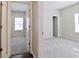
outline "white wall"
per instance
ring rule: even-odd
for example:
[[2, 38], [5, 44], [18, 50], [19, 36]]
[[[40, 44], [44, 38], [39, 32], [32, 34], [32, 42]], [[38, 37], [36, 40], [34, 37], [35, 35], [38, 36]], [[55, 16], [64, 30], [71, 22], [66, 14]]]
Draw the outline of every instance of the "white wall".
[[[25, 12], [17, 11], [13, 11], [11, 12], [12, 20], [11, 18], [12, 22], [10, 23], [12, 23], [11, 27], [12, 25], [11, 30], [12, 37], [19, 36], [25, 36], [26, 34], [26, 30], [25, 32], [26, 28], [26, 13]], [[23, 30], [22, 30], [18, 31], [20, 30], [16, 31], [15, 30], [15, 17], [23, 17], [24, 18], [23, 21]]]
[[[44, 43], [44, 39], [47, 38], [52, 38], [53, 36], [53, 23], [52, 19], [53, 21], [52, 17], [54, 16], [58, 16], [59, 18], [59, 12], [58, 11], [53, 9], [50, 3], [51, 2], [45, 2], [39, 1], [41, 2], [33, 2], [32, 9], [32, 40], [33, 38], [32, 43], [32, 50], [36, 57], [43, 57], [44, 55], [44, 50], [42, 49], [46, 48], [42, 46], [46, 46], [42, 43]], [[44, 35], [41, 33], [44, 32]], [[53, 5], [53, 4], [52, 3], [52, 5]]]
[[60, 23], [60, 33], [61, 37], [67, 38], [79, 41], [79, 33], [75, 33], [75, 28], [74, 19], [74, 15], [77, 11], [78, 13], [78, 4], [76, 4], [72, 6], [64, 9], [62, 10], [61, 10], [60, 14], [61, 18]]
[[32, 50], [36, 57], [38, 57], [38, 50], [39, 52], [38, 46], [39, 48], [38, 43], [38, 39], [39, 41], [38, 36], [38, 3], [37, 2], [33, 2], [32, 5]]
[[59, 14], [58, 10], [56, 10], [51, 6], [54, 4], [50, 4], [51, 0], [50, 2], [45, 2], [44, 0], [43, 5], [43, 14], [42, 12], [43, 16], [43, 28], [44, 36], [42, 37], [47, 38], [52, 38], [53, 36], [53, 16], [59, 16]]
[[43, 17], [42, 19], [43, 15], [43, 11], [42, 6], [43, 8], [41, 0], [40, 2], [35, 1], [37, 2], [32, 2], [32, 49], [33, 53], [35, 56], [36, 57], [41, 57], [42, 53], [42, 46], [41, 48], [42, 44], [43, 40], [42, 42], [43, 39], [43, 34], [42, 36], [43, 28]]
[[[32, 28], [33, 26], [32, 30], [33, 28], [32, 32], [32, 36], [33, 40], [32, 41], [32, 45], [33, 49], [32, 49], [34, 53], [36, 56], [37, 57], [43, 57], [44, 55], [44, 50], [42, 49], [46, 48], [42, 46], [45, 46], [44, 43], [45, 40], [43, 39], [48, 38], [52, 38], [53, 36], [53, 24], [52, 17], [54, 16], [58, 16], [59, 18], [59, 11], [53, 9], [50, 3], [51, 2], [45, 2], [39, 1], [41, 2], [33, 2], [32, 9], [33, 7], [32, 12]], [[41, 33], [44, 32], [44, 34]], [[53, 5], [53, 4], [52, 3], [52, 5]]]

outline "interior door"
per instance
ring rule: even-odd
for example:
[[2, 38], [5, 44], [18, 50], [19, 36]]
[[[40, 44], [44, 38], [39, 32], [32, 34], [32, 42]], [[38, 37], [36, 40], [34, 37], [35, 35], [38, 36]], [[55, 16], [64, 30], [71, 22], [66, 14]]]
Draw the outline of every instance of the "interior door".
[[1, 57], [1, 50], [2, 52], [1, 43], [1, 31], [2, 25], [1, 27], [2, 23], [2, 2], [0, 2], [0, 59]]

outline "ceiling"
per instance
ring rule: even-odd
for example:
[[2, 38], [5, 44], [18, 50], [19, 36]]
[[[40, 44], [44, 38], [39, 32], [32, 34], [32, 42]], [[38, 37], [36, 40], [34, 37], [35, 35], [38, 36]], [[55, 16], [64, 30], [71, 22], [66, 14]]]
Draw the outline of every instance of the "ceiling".
[[44, 4], [49, 7], [45, 7], [48, 8], [52, 7], [54, 9], [62, 9], [72, 5], [78, 3], [78, 1], [44, 1]]
[[[76, 1], [43, 1], [43, 2], [46, 7], [47, 8], [52, 7], [50, 8], [57, 9], [62, 9], [74, 4], [78, 2]], [[11, 10], [16, 11], [26, 11], [29, 7], [27, 4], [23, 3], [19, 2], [21, 3], [17, 2], [13, 2], [11, 5]]]

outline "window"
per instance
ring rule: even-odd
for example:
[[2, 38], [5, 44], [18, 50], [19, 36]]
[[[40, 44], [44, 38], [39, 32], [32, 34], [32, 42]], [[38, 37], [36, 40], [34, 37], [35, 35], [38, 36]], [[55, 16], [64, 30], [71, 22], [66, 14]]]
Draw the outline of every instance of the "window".
[[75, 32], [79, 32], [79, 17], [78, 19], [79, 15], [77, 12], [75, 15]]
[[27, 29], [29, 29], [29, 17], [27, 17]]
[[21, 18], [15, 17], [15, 30], [23, 30], [23, 18]]

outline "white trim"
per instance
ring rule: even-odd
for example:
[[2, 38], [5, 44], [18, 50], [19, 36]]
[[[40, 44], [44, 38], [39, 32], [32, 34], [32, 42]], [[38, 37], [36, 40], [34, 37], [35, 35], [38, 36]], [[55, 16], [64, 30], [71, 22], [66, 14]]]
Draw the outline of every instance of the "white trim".
[[36, 58], [37, 58], [32, 50], [31, 53], [35, 59]]
[[11, 55], [9, 53], [6, 58], [9, 58]]
[[29, 35], [30, 45], [30, 53], [32, 50], [32, 2], [29, 3], [30, 9], [30, 13], [29, 11], [30, 17], [29, 23], [30, 21], [29, 25], [30, 25], [29, 33], [30, 37]]
[[1, 54], [1, 58], [6, 58], [8, 56], [7, 49], [7, 31], [6, 33], [7, 29], [7, 25], [6, 27], [7, 23], [7, 2], [2, 1], [3, 6], [2, 7], [2, 25], [3, 27], [1, 31], [1, 46], [3, 50]]
[[11, 27], [10, 29], [11, 25], [11, 16], [10, 18], [11, 14], [11, 10], [10, 12], [11, 8], [10, 9], [11, 5], [9, 1], [7, 4], [8, 4], [7, 9], [8, 7], [7, 11], [8, 11], [7, 15], [8, 13], [7, 19], [8, 17], [7, 25], [8, 29], [7, 30], [7, 35], [8, 33], [7, 38], [8, 38], [7, 41], [8, 39], [7, 43], [8, 47], [7, 45], [8, 49], [7, 47], [8, 53], [8, 57], [10, 57], [11, 53], [11, 48], [10, 50], [11, 46]]
[[65, 34], [60, 34], [60, 36], [58, 37], [62, 38], [74, 41], [79, 42], [79, 40], [78, 39], [73, 37], [73, 36]]

